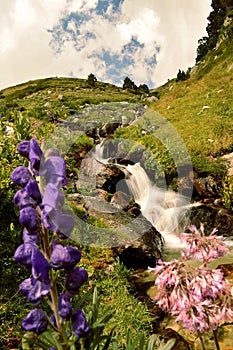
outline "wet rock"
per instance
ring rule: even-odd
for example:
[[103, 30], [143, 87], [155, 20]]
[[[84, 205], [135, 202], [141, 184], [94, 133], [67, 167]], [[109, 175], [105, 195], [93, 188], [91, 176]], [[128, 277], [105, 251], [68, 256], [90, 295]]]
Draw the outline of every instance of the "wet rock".
[[214, 178], [210, 175], [206, 177], [194, 178], [193, 185], [199, 196], [204, 197], [217, 197], [221, 196], [222, 191], [221, 187]]
[[129, 206], [130, 200], [131, 200], [131, 196], [130, 195], [126, 193], [121, 191], [118, 191], [114, 193], [111, 199], [110, 203], [118, 208], [123, 209]]
[[120, 122], [108, 122], [102, 126], [99, 131], [100, 136], [102, 137], [106, 137], [114, 133], [115, 130], [120, 126]]
[[196, 225], [199, 229], [200, 223], [203, 223], [205, 228], [205, 233], [209, 233], [216, 227], [218, 230], [218, 234], [228, 237], [233, 235], [233, 214], [229, 213], [226, 209], [224, 209], [217, 205], [205, 204], [199, 205], [201, 206], [194, 207], [189, 210], [189, 222], [194, 225]]
[[92, 186], [95, 188], [100, 188], [113, 194], [116, 190], [117, 183], [125, 177], [124, 173], [118, 167], [113, 164], [103, 164], [90, 157], [86, 157], [88, 158], [83, 159], [80, 169], [79, 178], [79, 182], [82, 187], [88, 186]]
[[130, 215], [124, 211], [97, 197], [85, 196], [77, 193], [68, 195], [68, 201], [69, 201], [78, 206], [85, 204], [89, 207], [89, 213], [92, 218], [100, 218], [105, 225], [110, 227], [111, 239], [115, 246], [113, 249], [115, 256], [119, 257], [120, 261], [124, 263], [127, 267], [135, 269], [140, 268], [147, 269], [149, 265], [151, 267], [155, 266], [157, 259], [161, 257], [161, 252], [163, 244], [163, 240], [161, 234], [151, 225], [149, 221], [140, 214], [138, 217]]

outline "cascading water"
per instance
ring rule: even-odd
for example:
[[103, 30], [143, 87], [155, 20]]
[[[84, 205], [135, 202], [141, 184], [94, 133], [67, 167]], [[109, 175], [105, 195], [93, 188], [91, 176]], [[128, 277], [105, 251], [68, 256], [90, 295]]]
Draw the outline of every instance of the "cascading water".
[[186, 213], [190, 206], [187, 199], [183, 196], [173, 191], [161, 189], [154, 185], [152, 185], [145, 171], [138, 162], [137, 164], [127, 166], [126, 170], [131, 176], [127, 176], [126, 180], [136, 203], [140, 205], [142, 213], [161, 234], [164, 238], [166, 248], [178, 248], [182, 246], [179, 239], [179, 234], [186, 224], [187, 220]]
[[[118, 165], [125, 174], [125, 179], [128, 186], [136, 203], [140, 205], [141, 211], [144, 217], [161, 233], [164, 238], [166, 249], [173, 249], [182, 247], [179, 236], [187, 223], [187, 216], [186, 214], [189, 208], [194, 205], [199, 205], [198, 203], [190, 205], [186, 197], [178, 193], [171, 190], [162, 189], [152, 184], [144, 169], [141, 166], [139, 162], [135, 164], [126, 166], [119, 164]], [[104, 140], [99, 144], [97, 145], [92, 155], [97, 161], [105, 164], [109, 163], [110, 158], [103, 158], [105, 144], [104, 146]]]

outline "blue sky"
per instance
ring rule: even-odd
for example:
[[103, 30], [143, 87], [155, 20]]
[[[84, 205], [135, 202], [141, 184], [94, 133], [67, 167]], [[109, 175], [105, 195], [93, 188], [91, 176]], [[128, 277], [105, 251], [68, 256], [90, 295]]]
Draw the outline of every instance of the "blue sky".
[[0, 88], [39, 78], [54, 76], [69, 76], [81, 78], [86, 78], [90, 73], [94, 73], [99, 80], [122, 86], [124, 78], [128, 75], [137, 85], [146, 83], [152, 88], [160, 85], [177, 75], [178, 69], [185, 70], [195, 64], [197, 41], [206, 34], [207, 17], [211, 9], [209, 0], [99, 0], [0, 0], [0, 16], [1, 26], [0, 49]]

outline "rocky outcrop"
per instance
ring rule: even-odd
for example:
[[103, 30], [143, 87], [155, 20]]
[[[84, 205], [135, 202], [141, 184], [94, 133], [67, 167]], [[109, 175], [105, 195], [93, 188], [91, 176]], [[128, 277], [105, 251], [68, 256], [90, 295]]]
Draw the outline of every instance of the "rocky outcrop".
[[95, 188], [99, 188], [111, 193], [115, 193], [117, 183], [125, 177], [124, 173], [118, 167], [113, 164], [103, 164], [99, 162], [95, 159], [91, 157], [83, 158], [80, 169], [79, 178], [79, 184], [83, 187], [93, 186]]
[[197, 193], [197, 195], [203, 198], [210, 197], [215, 197], [213, 198], [221, 197], [222, 192], [222, 188], [221, 186], [213, 176], [209, 175], [205, 177], [199, 177], [198, 174], [195, 174], [194, 178], [193, 183], [194, 188]]
[[233, 235], [233, 214], [229, 213], [226, 209], [224, 209], [220, 206], [212, 204], [204, 204], [204, 203], [199, 206], [192, 207], [189, 212], [189, 219], [190, 223], [199, 227], [201, 222], [203, 223], [207, 234], [211, 232], [215, 226], [218, 230], [218, 235], [224, 235], [225, 237], [229, 237]]
[[[163, 244], [163, 240], [160, 234], [150, 223], [147, 219], [140, 214], [138, 216], [132, 215], [123, 210], [112, 205], [105, 200], [98, 197], [88, 196], [84, 196], [78, 193], [68, 195], [68, 202], [82, 207], [84, 204], [89, 207], [89, 215], [93, 218], [101, 218], [102, 221], [107, 229], [100, 229], [100, 234], [107, 239], [106, 244], [110, 244], [115, 255], [129, 268], [141, 268], [145, 269], [149, 266], [153, 267], [156, 263], [156, 260], [161, 257], [161, 252]], [[92, 237], [92, 243], [97, 244], [103, 244], [99, 239], [98, 234]], [[94, 228], [90, 226], [88, 230], [94, 232]]]

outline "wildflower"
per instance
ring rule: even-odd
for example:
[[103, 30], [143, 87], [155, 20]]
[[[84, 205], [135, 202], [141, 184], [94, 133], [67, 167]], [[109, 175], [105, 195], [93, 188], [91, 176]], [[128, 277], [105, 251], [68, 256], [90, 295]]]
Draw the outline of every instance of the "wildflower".
[[50, 266], [47, 260], [44, 256], [40, 251], [39, 249], [35, 249], [32, 253], [32, 257], [31, 261], [32, 267], [32, 274], [34, 278], [38, 279], [43, 282], [47, 284], [49, 284], [49, 272]]
[[42, 151], [40, 147], [34, 138], [33, 137], [30, 141], [29, 153], [30, 167], [31, 171], [37, 176], [41, 175], [43, 174], [44, 164], [44, 156]]
[[67, 180], [65, 176], [66, 168], [64, 159], [58, 156], [52, 156], [46, 161], [45, 166], [45, 179], [47, 183], [51, 183], [55, 185], [57, 188], [62, 187], [63, 187], [67, 184]]
[[39, 221], [39, 215], [36, 209], [33, 208], [29, 206], [26, 207], [20, 210], [20, 214], [19, 219], [20, 224], [24, 226], [29, 230], [27, 231], [35, 231], [38, 229]]
[[57, 209], [61, 209], [61, 208], [64, 204], [64, 193], [58, 189], [54, 185], [49, 183], [46, 187], [44, 192], [42, 201], [41, 208], [46, 211], [46, 208], [48, 212], [50, 208]]
[[199, 261], [204, 261], [207, 263], [222, 256], [230, 250], [226, 246], [223, 241], [223, 236], [216, 236], [217, 229], [214, 229], [209, 236], [203, 236], [204, 232], [204, 228], [202, 225], [200, 231], [194, 225], [190, 225], [189, 229], [192, 233], [182, 233], [180, 237], [181, 242], [185, 242], [187, 246], [186, 249], [186, 253], [187, 257], [193, 258]]
[[12, 173], [11, 178], [13, 182], [17, 185], [21, 186], [22, 187], [26, 186], [30, 179], [32, 179], [32, 175], [28, 168], [24, 166], [18, 166]]
[[37, 279], [33, 277], [31, 278], [26, 279], [20, 284], [19, 288], [19, 292], [27, 298], [29, 302], [36, 306], [39, 305], [43, 297], [49, 293], [51, 288], [51, 285], [49, 281], [46, 281], [49, 283], [46, 283]]
[[62, 319], [62, 320], [66, 321], [70, 319], [72, 314], [72, 307], [70, 303], [70, 299], [68, 294], [60, 294], [58, 302], [58, 306], [59, 314]]
[[63, 247], [63, 246], [59, 244], [55, 244], [53, 248], [52, 253], [50, 259], [50, 264], [53, 268], [58, 269], [70, 269], [74, 268], [76, 264], [80, 261], [81, 257], [81, 253], [76, 248], [70, 247]]
[[23, 320], [22, 325], [24, 329], [28, 331], [32, 331], [36, 333], [36, 334], [40, 334], [44, 332], [47, 328], [48, 324], [48, 320], [44, 312], [38, 309], [33, 309], [35, 310], [31, 310], [25, 319]]
[[25, 243], [21, 245], [16, 249], [14, 256], [15, 261], [21, 264], [27, 266], [25, 267], [31, 268], [32, 263], [31, 263], [33, 251], [34, 251], [37, 249], [34, 244], [29, 243]]
[[30, 141], [23, 141], [19, 143], [17, 149], [21, 155], [29, 159], [30, 143]]
[[88, 277], [87, 271], [86, 270], [79, 267], [77, 267], [75, 268], [67, 271], [66, 277], [65, 286], [68, 292], [69, 292], [72, 294], [78, 294], [79, 292], [80, 287], [85, 283]]
[[[77, 337], [85, 336], [90, 330], [84, 315], [81, 310], [77, 310], [72, 316], [71, 296], [79, 293], [79, 289], [88, 277], [87, 271], [75, 266], [81, 260], [81, 254], [77, 249], [70, 246], [63, 246], [56, 240], [68, 238], [74, 227], [74, 220], [71, 215], [65, 214], [61, 211], [65, 201], [64, 193], [59, 189], [67, 183], [65, 175], [65, 162], [58, 154], [57, 150], [50, 149], [45, 156], [34, 138], [29, 141], [22, 141], [18, 146], [19, 153], [30, 160], [30, 171], [27, 167], [21, 166], [15, 169], [11, 176], [13, 182], [22, 187], [14, 196], [14, 202], [20, 209], [19, 221], [24, 227], [22, 234], [24, 242], [15, 250], [14, 259], [31, 271], [32, 277], [25, 279], [19, 286], [20, 293], [25, 296], [32, 305], [38, 306], [46, 295], [50, 294], [51, 300], [49, 304], [54, 313], [50, 319], [54, 330], [59, 333], [62, 342], [66, 342], [64, 323], [72, 319], [72, 328]], [[34, 308], [23, 321], [22, 325], [25, 330], [34, 332], [39, 335], [47, 329], [49, 321], [43, 311]], [[61, 270], [66, 274], [63, 292], [59, 295], [57, 288], [57, 274], [53, 273], [52, 269]], [[42, 176], [47, 184], [42, 194], [34, 176]], [[49, 230], [53, 232], [53, 237], [50, 242]], [[56, 348], [52, 346], [51, 350]]]
[[79, 338], [87, 336], [91, 329], [90, 328], [87, 322], [84, 313], [83, 314], [82, 310], [78, 309], [72, 316], [72, 328], [77, 338]]

